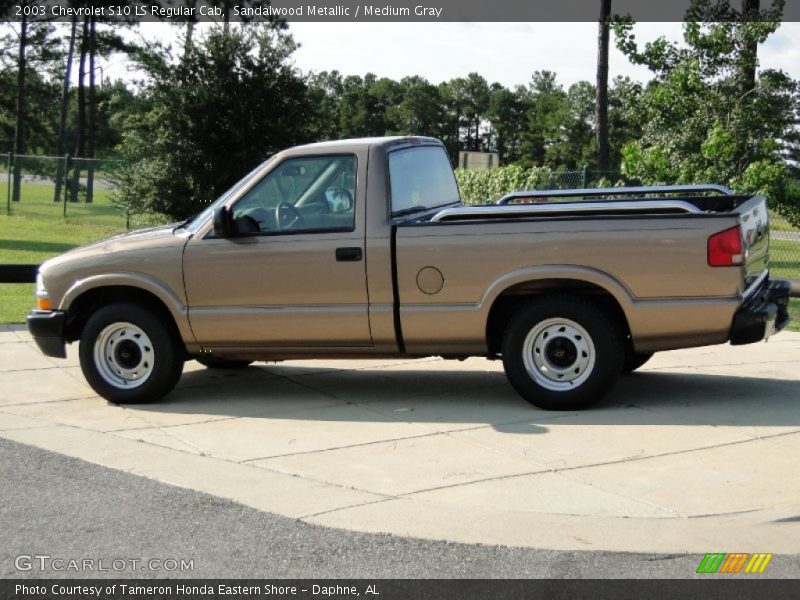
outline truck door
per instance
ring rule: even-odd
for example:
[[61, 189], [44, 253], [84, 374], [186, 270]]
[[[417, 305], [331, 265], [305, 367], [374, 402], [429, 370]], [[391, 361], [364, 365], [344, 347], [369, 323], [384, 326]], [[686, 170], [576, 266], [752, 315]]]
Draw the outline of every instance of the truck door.
[[207, 347], [371, 347], [365, 262], [365, 199], [357, 197], [357, 181], [365, 179], [366, 165], [352, 154], [293, 156], [285, 159], [245, 192], [230, 208], [238, 234], [227, 238], [216, 236], [211, 230], [192, 239], [187, 245], [184, 255], [184, 275], [190, 322], [197, 341]]

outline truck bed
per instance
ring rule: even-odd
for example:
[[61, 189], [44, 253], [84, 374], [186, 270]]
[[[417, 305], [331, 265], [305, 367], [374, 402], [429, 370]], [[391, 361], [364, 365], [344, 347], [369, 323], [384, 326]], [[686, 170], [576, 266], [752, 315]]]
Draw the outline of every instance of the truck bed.
[[[638, 350], [647, 351], [724, 342], [737, 304], [767, 275], [768, 245], [768, 216], [764, 197], [736, 195], [719, 186], [687, 187], [537, 191], [515, 192], [494, 205], [452, 207], [396, 224], [396, 253], [401, 320], [409, 350], [421, 349], [443, 335], [439, 317], [444, 311], [451, 315], [454, 348], [470, 339], [485, 339], [484, 332], [471, 331], [472, 311], [490, 311], [492, 304], [501, 293], [529, 293], [530, 281], [539, 281], [542, 288], [563, 289], [564, 285], [587, 285], [613, 297], [627, 317]], [[743, 237], [744, 265], [719, 268], [708, 265], [708, 240], [714, 234], [739, 226]], [[430, 293], [419, 282], [430, 275], [435, 268], [444, 280], [441, 291]]]
[[514, 192], [505, 196], [494, 205], [464, 206], [444, 209], [430, 216], [429, 223], [478, 221], [487, 222], [513, 219], [584, 218], [639, 218], [659, 216], [718, 217], [730, 216], [739, 219], [746, 256], [742, 280], [746, 287], [766, 272], [769, 253], [769, 222], [766, 199], [762, 196], [736, 195], [723, 185], [696, 185], [556, 190], [535, 190]]

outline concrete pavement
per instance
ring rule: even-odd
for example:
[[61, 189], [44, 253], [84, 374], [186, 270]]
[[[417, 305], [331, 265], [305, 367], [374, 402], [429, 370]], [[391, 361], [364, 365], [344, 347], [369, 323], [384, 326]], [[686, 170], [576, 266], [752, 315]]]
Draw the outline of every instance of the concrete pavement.
[[738, 347], [720, 346], [659, 354], [639, 372], [624, 378], [601, 406], [582, 413], [548, 413], [529, 406], [506, 383], [500, 363], [481, 360], [304, 361], [262, 365], [242, 371], [212, 371], [190, 361], [177, 390], [158, 404], [117, 407], [97, 397], [83, 381], [74, 344], [66, 361], [42, 357], [18, 326], [0, 331], [0, 436], [163, 482], [234, 500], [247, 506], [330, 527], [432, 539], [548, 549], [669, 553], [724, 551], [800, 553], [800, 482], [796, 476], [800, 447], [800, 333], [781, 333], [766, 344]]
[[[0, 479], [3, 483], [0, 507], [0, 579], [53, 577], [244, 578], [525, 578], [730, 578], [726, 576], [695, 575], [702, 554], [642, 554], [587, 551], [562, 551], [446, 542], [353, 532], [314, 525], [243, 506], [237, 503], [169, 485], [0, 438]], [[740, 575], [736, 578], [794, 578], [800, 570], [800, 555], [775, 555], [764, 575]], [[88, 570], [64, 570], [54, 559], [95, 559]], [[27, 558], [36, 554], [51, 557], [44, 560]], [[125, 559], [120, 567], [111, 566], [120, 558]]]

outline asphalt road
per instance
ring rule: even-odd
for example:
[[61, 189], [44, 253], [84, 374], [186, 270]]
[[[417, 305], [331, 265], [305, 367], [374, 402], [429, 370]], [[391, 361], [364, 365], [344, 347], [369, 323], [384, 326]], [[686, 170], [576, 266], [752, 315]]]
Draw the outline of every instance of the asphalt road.
[[[31, 577], [73, 577], [322, 578], [442, 578], [693, 577], [700, 555], [647, 555], [598, 552], [567, 552], [439, 542], [349, 532], [325, 528], [251, 509], [226, 500], [161, 483], [0, 438], [0, 578]], [[40, 570], [34, 559], [32, 570], [20, 571], [14, 567], [18, 555], [46, 555], [54, 558], [102, 560], [107, 568], [117, 559], [194, 559], [192, 572], [141, 571], [69, 571]], [[800, 556], [776, 556], [769, 568], [769, 577], [796, 577], [800, 570]]]

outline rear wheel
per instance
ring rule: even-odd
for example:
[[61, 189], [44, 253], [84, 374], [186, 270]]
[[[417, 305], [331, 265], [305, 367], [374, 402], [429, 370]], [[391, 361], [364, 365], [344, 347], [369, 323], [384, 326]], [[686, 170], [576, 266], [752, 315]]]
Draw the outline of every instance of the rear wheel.
[[195, 360], [206, 367], [214, 369], [240, 369], [248, 367], [254, 361], [242, 360], [238, 360], [226, 359], [208, 355], [206, 356], [201, 356], [195, 357]]
[[521, 396], [538, 407], [549, 410], [574, 410], [584, 408], [599, 400], [614, 384], [621, 371], [624, 358], [624, 339], [620, 329], [612, 318], [591, 302], [581, 297], [553, 295], [541, 297], [532, 301], [512, 318], [506, 330], [502, 348], [503, 363], [509, 381]]
[[653, 352], [647, 353], [640, 353], [631, 351], [626, 353], [626, 355], [622, 369], [622, 373], [631, 373], [642, 366], [652, 358], [654, 354]]
[[134, 304], [118, 303], [102, 307], [90, 317], [83, 329], [80, 341], [79, 354], [82, 371], [89, 384], [99, 395], [114, 403], [146, 403], [156, 401], [173, 389], [180, 377], [183, 366], [183, 352], [179, 341], [174, 333], [161, 319], [145, 308]]

